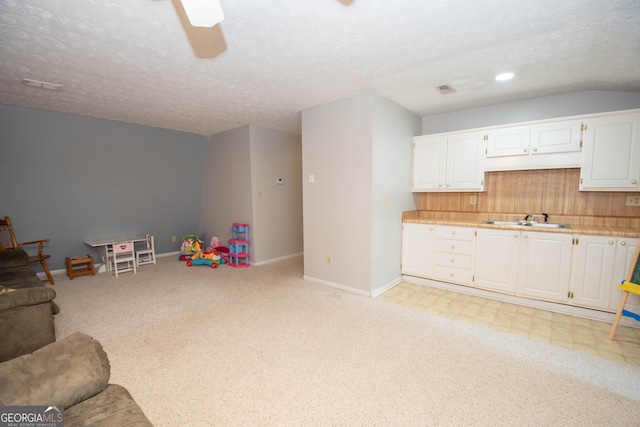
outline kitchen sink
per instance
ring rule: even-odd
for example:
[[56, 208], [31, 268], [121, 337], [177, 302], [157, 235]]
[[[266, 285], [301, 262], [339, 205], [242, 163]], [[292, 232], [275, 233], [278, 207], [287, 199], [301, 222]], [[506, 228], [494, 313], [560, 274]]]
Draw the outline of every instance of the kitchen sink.
[[505, 226], [528, 227], [536, 228], [555, 229], [568, 229], [571, 227], [567, 224], [559, 223], [543, 223], [532, 221], [508, 221], [492, 220], [488, 220], [483, 222], [483, 224], [492, 225]]

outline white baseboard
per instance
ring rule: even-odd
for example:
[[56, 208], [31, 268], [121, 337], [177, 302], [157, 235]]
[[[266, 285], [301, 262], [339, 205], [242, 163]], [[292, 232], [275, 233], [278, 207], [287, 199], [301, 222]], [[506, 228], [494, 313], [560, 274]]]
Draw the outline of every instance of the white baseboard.
[[298, 253], [292, 254], [280, 257], [270, 259], [258, 262], [251, 262], [249, 263], [253, 266], [260, 266], [284, 260], [296, 257], [303, 255], [304, 252], [300, 252]]
[[339, 289], [355, 294], [369, 297], [372, 293], [363, 290], [343, 285], [316, 278], [304, 275], [303, 278], [304, 280]]
[[382, 294], [397, 285], [403, 281], [402, 277], [398, 277], [391, 282], [376, 289], [371, 292], [371, 297], [374, 298]]
[[[402, 278], [405, 282], [437, 288], [441, 289], [485, 298], [530, 307], [548, 311], [610, 323], [614, 321], [615, 313], [606, 312], [598, 310], [545, 301], [526, 298], [476, 288], [412, 276], [407, 275], [403, 275]], [[622, 325], [640, 328], [640, 323], [630, 318], [623, 316], [620, 321], [621, 326]]]
[[[94, 268], [97, 273], [101, 273], [106, 272], [106, 265], [103, 263], [94, 263]], [[159, 254], [156, 254], [156, 258], [168, 257], [173, 256], [179, 257], [180, 251], [174, 251], [176, 252], [171, 252]], [[62, 268], [64, 269], [50, 270], [51, 274], [54, 275], [62, 274], [66, 275], [66, 268]], [[37, 275], [41, 280], [46, 278], [46, 274], [43, 272], [38, 272]]]

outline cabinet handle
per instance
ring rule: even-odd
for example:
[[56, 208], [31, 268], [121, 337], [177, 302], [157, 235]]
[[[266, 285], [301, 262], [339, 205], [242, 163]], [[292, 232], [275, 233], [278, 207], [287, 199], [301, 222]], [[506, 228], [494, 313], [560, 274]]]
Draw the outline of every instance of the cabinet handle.
[[533, 151], [536, 152], [537, 152], [538, 147], [537, 149], [537, 147], [533, 147]]
[[528, 235], [524, 234], [523, 237], [523, 238], [527, 239], [525, 238], [528, 238]]
[[451, 259], [450, 262], [453, 263], [454, 263], [454, 259]]
[[620, 246], [626, 246], [626, 242], [624, 241], [623, 240], [620, 244], [622, 245]]
[[614, 241], [609, 241], [609, 243], [608, 241], [609, 245], [613, 245], [614, 243]]
[[527, 148], [523, 148], [523, 152], [527, 153], [526, 152], [529, 150]]
[[452, 277], [454, 277], [454, 273], [450, 273], [450, 277], [454, 278]]
[[637, 184], [637, 180], [632, 180], [632, 184], [635, 184], [633, 185]]
[[518, 234], [516, 233], [514, 233], [514, 238], [517, 238], [518, 236]]
[[451, 245], [451, 249], [454, 250], [455, 249], [455, 245]]
[[457, 233], [454, 231], [452, 231], [452, 235], [455, 235]]

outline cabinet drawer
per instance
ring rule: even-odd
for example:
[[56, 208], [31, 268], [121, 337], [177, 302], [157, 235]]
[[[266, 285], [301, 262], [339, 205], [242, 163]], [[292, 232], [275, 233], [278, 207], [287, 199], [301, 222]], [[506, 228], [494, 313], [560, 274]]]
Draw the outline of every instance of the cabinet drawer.
[[437, 265], [435, 269], [435, 277], [436, 279], [448, 282], [454, 282], [464, 284], [471, 284], [471, 271], [469, 270], [459, 268], [455, 268]]
[[470, 270], [472, 263], [472, 259], [471, 255], [465, 255], [446, 253], [436, 252], [436, 264], [440, 266], [445, 266], [466, 269]]
[[437, 237], [446, 239], [459, 240], [465, 240], [472, 241], [474, 236], [474, 228], [470, 227], [439, 226], [438, 226], [436, 231]]
[[470, 241], [466, 241], [446, 239], [437, 239], [436, 249], [438, 252], [442, 252], [455, 254], [472, 255], [473, 249], [473, 243]]

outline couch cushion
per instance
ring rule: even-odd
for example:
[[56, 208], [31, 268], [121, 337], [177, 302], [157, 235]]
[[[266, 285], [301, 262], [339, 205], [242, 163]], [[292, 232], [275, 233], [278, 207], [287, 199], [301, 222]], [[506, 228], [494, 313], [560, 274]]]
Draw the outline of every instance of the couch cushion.
[[0, 251], [0, 269], [5, 268], [9, 268], [25, 266], [28, 264], [28, 255], [25, 251], [20, 249], [10, 250]]
[[99, 393], [107, 387], [110, 374], [110, 366], [107, 356], [99, 342], [84, 333], [76, 332], [68, 337], [50, 344], [34, 352], [0, 363], [0, 406], [47, 405], [69, 407]]
[[130, 394], [124, 387], [114, 384], [109, 384], [105, 390], [95, 396], [69, 408], [64, 410], [64, 420], [65, 427], [74, 426], [82, 427], [86, 426], [99, 427], [126, 426], [127, 427], [144, 427], [152, 425], [139, 406], [134, 400]]

